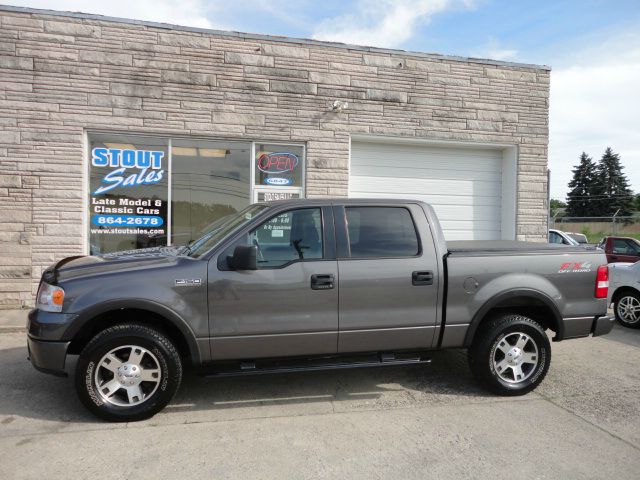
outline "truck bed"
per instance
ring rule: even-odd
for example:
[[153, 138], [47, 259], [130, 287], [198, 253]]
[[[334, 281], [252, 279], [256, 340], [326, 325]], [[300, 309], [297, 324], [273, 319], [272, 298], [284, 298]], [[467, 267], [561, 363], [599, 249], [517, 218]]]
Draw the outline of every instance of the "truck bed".
[[594, 246], [574, 246], [536, 242], [528, 242], [504, 240], [492, 240], [490, 241], [455, 241], [447, 242], [447, 249], [450, 256], [483, 256], [506, 255], [527, 255], [531, 254], [542, 255], [556, 255], [562, 253], [603, 253]]

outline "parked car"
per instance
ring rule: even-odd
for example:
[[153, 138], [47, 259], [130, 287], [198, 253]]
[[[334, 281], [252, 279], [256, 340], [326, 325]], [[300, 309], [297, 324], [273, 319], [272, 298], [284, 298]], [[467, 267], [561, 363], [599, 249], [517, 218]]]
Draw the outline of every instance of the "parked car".
[[616, 263], [610, 265], [610, 277], [609, 304], [613, 303], [613, 307], [616, 319], [623, 326], [636, 329], [640, 328], [640, 262], [634, 263]]
[[551, 349], [546, 330], [555, 332], [554, 341], [607, 334], [614, 320], [607, 316], [608, 269], [604, 253], [594, 248], [502, 241], [446, 243], [433, 209], [423, 202], [395, 200], [295, 200], [255, 204], [221, 222], [188, 247], [167, 247], [94, 256], [69, 257], [43, 272], [37, 296], [37, 307], [29, 313], [28, 344], [30, 361], [39, 370], [64, 376], [67, 356], [79, 354], [75, 372], [75, 386], [82, 403], [97, 416], [114, 421], [131, 421], [150, 417], [168, 404], [181, 383], [183, 367], [190, 365], [209, 375], [220, 376], [341, 368], [430, 363], [428, 351], [446, 348], [467, 348], [471, 370], [484, 386], [501, 395], [524, 395], [541, 383], [550, 365]]
[[624, 262], [627, 263], [634, 263], [640, 260], [640, 242], [634, 238], [626, 237], [609, 236], [603, 238], [598, 245], [606, 254], [608, 263]]
[[561, 244], [573, 246], [578, 246], [581, 244], [573, 238], [567, 233], [560, 230], [553, 229], [549, 229], [548, 242], [555, 244]]
[[590, 244], [586, 235], [581, 233], [567, 232], [567, 235], [577, 242], [581, 245], [585, 245]]

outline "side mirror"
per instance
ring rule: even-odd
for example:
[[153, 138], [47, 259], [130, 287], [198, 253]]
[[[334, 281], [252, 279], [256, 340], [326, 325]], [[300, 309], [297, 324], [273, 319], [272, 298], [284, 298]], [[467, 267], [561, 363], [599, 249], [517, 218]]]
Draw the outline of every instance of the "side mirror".
[[253, 245], [250, 246], [246, 245], [242, 245], [236, 247], [232, 256], [228, 257], [227, 260], [228, 266], [233, 270], [257, 270], [257, 246]]

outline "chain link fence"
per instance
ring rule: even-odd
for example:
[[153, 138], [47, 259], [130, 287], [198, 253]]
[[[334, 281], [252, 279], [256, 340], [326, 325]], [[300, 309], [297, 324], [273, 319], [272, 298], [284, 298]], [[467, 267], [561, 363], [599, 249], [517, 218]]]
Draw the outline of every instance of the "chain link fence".
[[557, 215], [551, 217], [549, 222], [550, 228], [560, 230], [567, 232], [584, 234], [590, 243], [597, 243], [605, 236], [621, 236], [632, 237], [640, 240], [640, 216], [622, 217], [618, 216], [602, 217], [569, 217]]

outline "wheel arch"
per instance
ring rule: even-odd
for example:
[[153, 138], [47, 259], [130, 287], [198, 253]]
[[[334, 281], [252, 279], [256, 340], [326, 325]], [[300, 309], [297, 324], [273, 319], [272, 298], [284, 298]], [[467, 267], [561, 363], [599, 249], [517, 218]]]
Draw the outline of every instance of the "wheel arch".
[[180, 316], [170, 309], [154, 302], [133, 300], [129, 301], [106, 302], [94, 306], [79, 314], [76, 320], [65, 333], [65, 339], [71, 342], [68, 350], [68, 354], [78, 354], [94, 335], [111, 325], [130, 322], [141, 323], [160, 329], [174, 341], [182, 357], [189, 358], [192, 364], [197, 365], [201, 364], [203, 357], [194, 333], [187, 323]]
[[639, 296], [640, 296], [640, 291], [637, 289], [631, 286], [627, 285], [623, 285], [623, 286], [617, 288], [612, 295], [611, 300], [612, 302], [616, 302], [624, 293], [629, 292], [634, 293]]
[[465, 348], [471, 346], [480, 326], [502, 313], [515, 313], [527, 316], [537, 321], [545, 328], [553, 330], [555, 334], [554, 341], [562, 340], [564, 336], [564, 325], [561, 314], [552, 298], [540, 291], [531, 289], [513, 289], [496, 295], [489, 299], [481, 306], [473, 317], [466, 334], [464, 344]]

